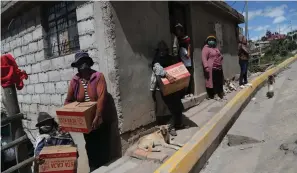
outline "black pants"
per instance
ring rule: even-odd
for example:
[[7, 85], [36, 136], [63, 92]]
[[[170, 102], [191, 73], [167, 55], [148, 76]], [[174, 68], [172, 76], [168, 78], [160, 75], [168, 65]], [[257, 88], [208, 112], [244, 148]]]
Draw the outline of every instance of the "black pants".
[[176, 127], [181, 125], [182, 123], [182, 112], [184, 108], [180, 98], [181, 92], [176, 92], [166, 96], [161, 95], [164, 102], [167, 106], [169, 110], [172, 115], [172, 117], [170, 121], [170, 126], [172, 127]]
[[92, 131], [88, 134], [84, 134], [85, 141], [86, 143], [85, 147], [87, 152], [89, 162], [90, 172], [91, 172], [109, 162], [109, 152], [110, 150], [109, 145], [110, 147], [109, 139], [110, 129], [107, 123], [102, 123], [99, 127], [98, 129]]
[[239, 62], [241, 73], [240, 71], [239, 85], [243, 85], [248, 83], [247, 77], [248, 65], [248, 60], [239, 60]]
[[209, 97], [209, 98], [213, 99], [216, 94], [218, 94], [219, 97], [222, 98], [224, 94], [223, 89], [224, 79], [223, 70], [213, 69], [212, 73], [213, 87], [214, 88], [206, 88], [207, 93]]
[[194, 70], [192, 66], [190, 67], [186, 67], [190, 74], [191, 75], [190, 78], [189, 86], [185, 89], [185, 95], [188, 94], [192, 94], [193, 93], [192, 89], [193, 83], [193, 72]]

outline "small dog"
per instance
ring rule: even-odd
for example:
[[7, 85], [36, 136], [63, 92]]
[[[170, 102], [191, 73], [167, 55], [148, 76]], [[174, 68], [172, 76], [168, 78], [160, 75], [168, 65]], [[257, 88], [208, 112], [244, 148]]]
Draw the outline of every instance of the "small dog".
[[163, 125], [159, 127], [159, 130], [151, 134], [145, 136], [141, 138], [140, 139], [138, 143], [138, 148], [143, 150], [147, 152], [160, 152], [161, 150], [154, 147], [159, 146], [161, 146], [167, 148], [176, 149], [174, 150], [179, 150], [182, 145], [177, 143], [175, 143], [172, 141], [170, 139], [169, 129], [167, 125]]
[[225, 86], [223, 86], [223, 88], [224, 94], [229, 93], [231, 93], [231, 91]]
[[273, 85], [275, 82], [275, 76], [274, 75], [270, 75], [268, 78], [268, 82], [267, 80], [268, 86], [268, 90], [267, 94], [266, 94], [269, 99], [273, 97], [274, 96], [274, 92]]

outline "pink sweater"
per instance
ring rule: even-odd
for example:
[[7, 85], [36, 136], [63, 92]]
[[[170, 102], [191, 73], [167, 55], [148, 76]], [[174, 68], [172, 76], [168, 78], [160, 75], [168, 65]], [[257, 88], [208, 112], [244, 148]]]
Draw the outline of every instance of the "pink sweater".
[[[218, 48], [212, 48], [206, 45], [205, 47], [204, 45], [204, 48], [202, 58], [203, 63], [204, 67], [209, 67], [209, 66], [216, 69], [222, 69], [222, 67], [223, 57]], [[209, 64], [212, 63], [212, 65]]]

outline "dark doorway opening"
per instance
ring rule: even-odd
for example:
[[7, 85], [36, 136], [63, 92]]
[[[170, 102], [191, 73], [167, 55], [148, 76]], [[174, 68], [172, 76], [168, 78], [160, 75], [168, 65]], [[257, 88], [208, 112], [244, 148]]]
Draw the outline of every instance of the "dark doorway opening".
[[[191, 53], [192, 71], [193, 71], [192, 74], [194, 75], [193, 53], [193, 43], [191, 26], [191, 22], [190, 7], [188, 2], [175, 2], [172, 1], [168, 2], [169, 13], [170, 25], [170, 31], [172, 36], [171, 38], [172, 44], [171, 46], [173, 47], [175, 35], [175, 25], [179, 23], [182, 25], [183, 25], [185, 34], [189, 36], [191, 39]], [[191, 93], [194, 94], [195, 82], [194, 81], [194, 76], [193, 76], [192, 76], [191, 89]]]

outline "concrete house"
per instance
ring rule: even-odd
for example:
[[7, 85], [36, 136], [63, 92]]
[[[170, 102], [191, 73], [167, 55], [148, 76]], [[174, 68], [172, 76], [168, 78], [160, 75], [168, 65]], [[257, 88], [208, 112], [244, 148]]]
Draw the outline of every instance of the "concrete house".
[[[154, 106], [149, 89], [151, 70], [151, 64], [155, 49], [158, 41], [163, 40], [172, 45], [173, 38], [171, 33], [173, 27], [176, 22], [182, 23], [185, 27], [187, 33], [192, 39], [194, 71], [194, 94], [203, 98], [205, 94], [204, 82], [201, 59], [201, 51], [206, 37], [210, 34], [215, 34], [218, 40], [219, 46], [224, 56], [224, 73], [227, 78], [239, 73], [237, 54], [238, 24], [244, 22], [243, 16], [223, 2], [166, 2], [100, 2], [92, 1], [88, 2], [68, 1], [37, 2], [17, 1], [1, 1], [1, 53], [11, 53], [15, 58], [20, 68], [26, 71], [29, 75], [29, 79], [24, 81], [26, 86], [18, 92], [18, 98], [22, 112], [27, 114], [23, 124], [31, 129], [35, 126], [38, 111], [45, 111], [55, 116], [55, 109], [63, 105], [70, 79], [77, 71], [69, 66], [74, 59], [74, 53], [78, 50], [87, 50], [95, 62], [94, 69], [104, 73], [108, 87], [108, 91], [112, 94], [117, 110], [119, 121], [118, 125], [120, 134], [130, 136], [130, 132], [150, 124], [155, 121]], [[128, 137], [122, 137], [122, 145], [128, 142]], [[32, 130], [28, 135], [34, 141], [31, 134], [38, 133]]]

